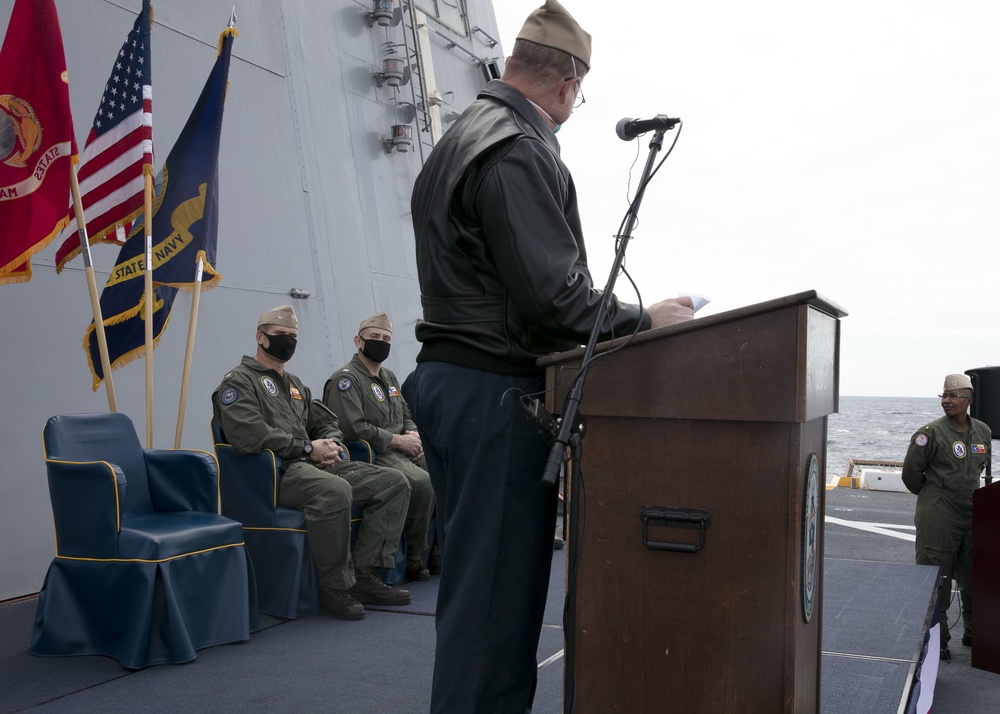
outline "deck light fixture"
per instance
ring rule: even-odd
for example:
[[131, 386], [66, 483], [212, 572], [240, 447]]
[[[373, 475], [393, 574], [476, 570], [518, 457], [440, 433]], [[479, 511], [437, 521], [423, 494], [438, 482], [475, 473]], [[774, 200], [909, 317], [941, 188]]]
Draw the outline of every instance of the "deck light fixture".
[[387, 152], [391, 154], [394, 150], [400, 153], [407, 153], [412, 143], [412, 126], [408, 124], [396, 124], [391, 126], [389, 138], [383, 138], [382, 140]]
[[374, 8], [372, 13], [365, 15], [370, 24], [376, 24], [382, 27], [389, 27], [392, 21], [394, 12], [393, 5], [393, 0], [374, 0]]
[[390, 56], [383, 59], [383, 71], [373, 73], [379, 87], [385, 84], [391, 87], [398, 87], [406, 83], [404, 80], [404, 60], [398, 57]]

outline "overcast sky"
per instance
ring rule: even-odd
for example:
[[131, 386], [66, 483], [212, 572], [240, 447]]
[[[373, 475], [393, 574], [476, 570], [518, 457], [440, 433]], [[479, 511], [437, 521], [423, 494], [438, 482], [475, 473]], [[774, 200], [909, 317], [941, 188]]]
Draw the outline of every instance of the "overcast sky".
[[[841, 395], [926, 396], [938, 394], [945, 374], [1000, 363], [998, 208], [1000, 201], [1000, 3], [990, 1], [860, 0], [825, 3], [778, 0], [665, 3], [610, 3], [593, 0], [564, 0], [564, 5], [593, 36], [592, 71], [583, 84], [587, 101], [557, 135], [579, 191], [594, 282], [604, 285], [614, 255], [613, 238], [626, 208], [630, 169], [634, 188], [648, 153], [648, 138], [626, 143], [616, 137], [618, 119], [666, 114], [685, 121], [677, 146], [647, 191], [626, 263], [647, 304], [689, 290], [713, 299], [699, 317], [814, 288], [850, 313], [842, 322]], [[494, 3], [504, 49], [508, 54], [525, 16], [543, 0], [498, 0]], [[622, 277], [615, 292], [634, 302]]]

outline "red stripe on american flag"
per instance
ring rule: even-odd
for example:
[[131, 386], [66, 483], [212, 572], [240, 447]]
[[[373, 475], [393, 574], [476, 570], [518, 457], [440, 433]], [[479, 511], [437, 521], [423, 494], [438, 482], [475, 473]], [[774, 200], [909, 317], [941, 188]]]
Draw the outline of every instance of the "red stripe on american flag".
[[[142, 208], [144, 201], [143, 168], [152, 165], [152, 140], [151, 87], [143, 87], [143, 110], [123, 119], [115, 128], [98, 137], [91, 130], [78, 170], [81, 196], [87, 221], [87, 234], [93, 240], [103, 233], [113, 232], [115, 225], [125, 217]], [[75, 216], [71, 210], [71, 220], [60, 236], [66, 242], [78, 240]]]
[[142, 128], [138, 127], [123, 135], [113, 142], [102, 142], [103, 146], [97, 147], [90, 146], [86, 149], [81, 160], [82, 165], [77, 173], [81, 182], [99, 171], [120, 156], [127, 156], [141, 160], [145, 155], [142, 146]]

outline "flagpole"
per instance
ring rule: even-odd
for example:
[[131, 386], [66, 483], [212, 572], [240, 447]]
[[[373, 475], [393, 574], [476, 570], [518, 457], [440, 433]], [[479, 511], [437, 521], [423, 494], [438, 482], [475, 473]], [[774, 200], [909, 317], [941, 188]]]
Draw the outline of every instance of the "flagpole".
[[144, 222], [145, 230], [145, 354], [146, 410], [146, 440], [148, 449], [153, 449], [153, 310], [154, 306], [153, 289], [152, 236], [152, 209], [153, 179], [148, 171], [145, 175], [145, 218]]
[[[201, 290], [202, 292], [204, 271], [207, 260], [204, 246], [199, 250], [195, 263], [195, 274], [191, 286], [192, 300], [185, 356], [183, 368], [174, 444], [174, 449], [180, 449], [186, 408], [186, 402], [196, 334]], [[219, 57], [223, 51], [225, 38], [238, 35], [235, 26], [237, 19], [234, 5], [227, 28], [219, 37]], [[213, 281], [217, 281], [220, 277], [209, 263], [209, 269], [212, 273]], [[201, 196], [205, 200], [208, 184], [203, 184], [200, 190]], [[217, 226], [213, 224], [209, 231], [214, 234]], [[217, 149], [218, 145], [216, 136], [215, 162], [217, 162]], [[203, 103], [200, 97], [196, 109]], [[228, 75], [228, 60], [225, 71]], [[221, 121], [221, 109], [218, 117]], [[216, 165], [212, 173], [218, 170]], [[170, 163], [169, 155], [166, 163]], [[186, 133], [187, 125], [182, 135]], [[206, 92], [209, 85], [206, 84]]]
[[174, 445], [175, 450], [180, 448], [186, 404], [186, 400], [195, 339], [202, 282], [204, 259], [199, 255], [196, 269], [196, 273], [192, 293], [192, 300], [185, 359], [182, 374], [182, 380]]
[[84, 264], [100, 356], [109, 408], [110, 412], [116, 412], [117, 408], [102, 314], [90, 249], [77, 174], [76, 165], [72, 165], [70, 172], [70, 178], [71, 190]]

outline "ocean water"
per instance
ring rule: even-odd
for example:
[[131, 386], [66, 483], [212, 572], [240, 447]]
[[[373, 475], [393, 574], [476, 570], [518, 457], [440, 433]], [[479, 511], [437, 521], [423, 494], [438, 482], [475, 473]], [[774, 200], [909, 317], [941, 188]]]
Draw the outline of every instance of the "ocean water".
[[828, 423], [827, 478], [846, 475], [848, 459], [861, 459], [902, 461], [911, 436], [918, 428], [943, 415], [939, 401], [936, 397], [918, 398], [888, 397], [862, 397], [840, 396], [839, 413], [829, 415]]

